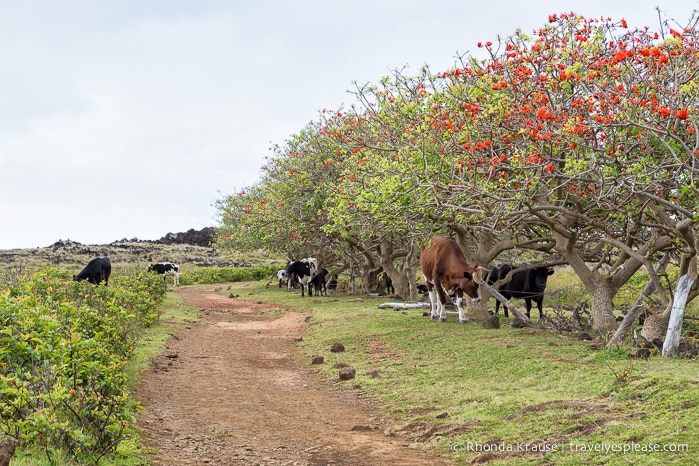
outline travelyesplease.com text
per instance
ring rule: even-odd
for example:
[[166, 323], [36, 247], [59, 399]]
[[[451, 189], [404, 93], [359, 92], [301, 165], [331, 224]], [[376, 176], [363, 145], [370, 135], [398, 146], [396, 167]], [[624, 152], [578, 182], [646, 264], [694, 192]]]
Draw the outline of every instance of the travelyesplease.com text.
[[457, 452], [486, 453], [490, 452], [541, 453], [574, 452], [594, 452], [608, 454], [614, 454], [676, 452], [688, 452], [690, 447], [686, 444], [678, 444], [642, 443], [632, 442], [619, 444], [611, 443], [579, 443], [573, 442], [563, 443], [527, 442], [507, 443], [503, 442], [495, 443], [467, 442], [452, 444], [452, 451]]

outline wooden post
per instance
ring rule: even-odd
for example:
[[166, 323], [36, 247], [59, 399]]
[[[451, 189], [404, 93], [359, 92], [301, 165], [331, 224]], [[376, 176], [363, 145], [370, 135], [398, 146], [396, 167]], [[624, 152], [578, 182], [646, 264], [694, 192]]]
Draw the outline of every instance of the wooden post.
[[[651, 279], [644, 288], [642, 292], [637, 299], [631, 309], [624, 318], [613, 336], [607, 344], [607, 348], [621, 344], [636, 319], [640, 314], [643, 308], [643, 301], [655, 291], [655, 282]], [[670, 258], [670, 254], [665, 254], [659, 262], [654, 266], [654, 271], [656, 275], [662, 270], [664, 270], [669, 262]]]
[[662, 355], [665, 357], [673, 356], [676, 352], [679, 342], [685, 306], [690, 289], [694, 281], [689, 275], [683, 275], [679, 280], [676, 291], [667, 332], [663, 346]]

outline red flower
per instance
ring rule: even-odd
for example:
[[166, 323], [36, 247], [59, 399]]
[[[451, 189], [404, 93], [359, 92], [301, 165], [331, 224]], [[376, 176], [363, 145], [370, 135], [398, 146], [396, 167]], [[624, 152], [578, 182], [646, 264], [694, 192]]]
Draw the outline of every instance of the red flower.
[[688, 110], [686, 109], [681, 109], [677, 111], [676, 110], [675, 114], [679, 119], [684, 120], [688, 117]]

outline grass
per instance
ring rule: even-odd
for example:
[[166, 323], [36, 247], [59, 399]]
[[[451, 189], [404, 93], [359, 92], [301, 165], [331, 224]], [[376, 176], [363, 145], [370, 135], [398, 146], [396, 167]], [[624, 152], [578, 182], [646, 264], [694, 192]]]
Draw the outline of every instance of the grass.
[[[431, 321], [418, 310], [398, 311], [377, 308], [384, 300], [344, 295], [307, 298], [259, 283], [233, 284], [231, 290], [242, 298], [288, 306], [313, 313], [302, 342], [297, 345], [297, 356], [307, 364], [315, 354], [324, 356], [325, 362], [318, 370], [321, 377], [337, 381], [336, 362], [350, 363], [358, 372], [353, 382], [337, 382], [361, 390], [379, 399], [399, 423], [394, 429], [429, 442], [430, 447], [449, 455], [457, 465], [488, 460], [489, 464], [504, 465], [539, 464], [649, 464], [695, 464], [699, 438], [699, 384], [696, 360], [668, 359], [653, 355], [648, 361], [628, 359], [630, 348], [590, 349], [591, 342], [580, 340], [577, 334], [547, 330], [515, 329], [505, 324], [500, 330], [484, 330], [476, 321], [460, 326], [452, 316], [446, 324]], [[328, 348], [338, 340], [348, 351], [334, 354]], [[441, 435], [425, 437], [424, 433], [430, 428]], [[652, 451], [681, 448], [685, 444], [689, 451]]]

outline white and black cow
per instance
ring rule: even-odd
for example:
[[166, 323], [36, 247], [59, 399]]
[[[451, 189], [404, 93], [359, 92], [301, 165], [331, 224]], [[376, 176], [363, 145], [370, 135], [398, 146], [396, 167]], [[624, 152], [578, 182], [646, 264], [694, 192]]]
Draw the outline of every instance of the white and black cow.
[[286, 273], [290, 280], [296, 280], [301, 286], [302, 297], [305, 296], [305, 288], [308, 287], [308, 292], [309, 296], [312, 296], [312, 281], [318, 272], [318, 261], [314, 258], [307, 258], [292, 262], [286, 267]]
[[99, 256], [89, 262], [81, 272], [77, 275], [73, 275], [73, 281], [79, 281], [86, 280], [91, 283], [96, 284], [100, 284], [103, 280], [106, 286], [108, 286], [108, 280], [111, 273], [111, 264], [109, 259], [105, 256]]
[[165, 262], [163, 263], [150, 264], [148, 271], [154, 271], [161, 275], [165, 281], [167, 276], [172, 276], [174, 285], [172, 286], [179, 286], [179, 279], [180, 269], [178, 265], [170, 262]]
[[[547, 267], [531, 267], [521, 266], [522, 270], [518, 272], [518, 268], [514, 268], [510, 281], [497, 286], [497, 290], [507, 299], [517, 298], [525, 300], [527, 318], [531, 318], [530, 315], [533, 300], [536, 304], [539, 311], [539, 318], [541, 319], [543, 315], [543, 301], [545, 289], [547, 285], [547, 278], [554, 273], [554, 269]], [[492, 285], [499, 280], [504, 280], [513, 269], [512, 265], [506, 264], [502, 264], [492, 268], [488, 278], [488, 283]], [[500, 301], [496, 300], [496, 305], [495, 314], [498, 314], [499, 310]], [[509, 317], [507, 307], [503, 305], [505, 317]]]
[[285, 269], [282, 269], [277, 272], [277, 276], [279, 283], [279, 288], [282, 288], [282, 283], [287, 283], [287, 287], [288, 285], [288, 277]]

